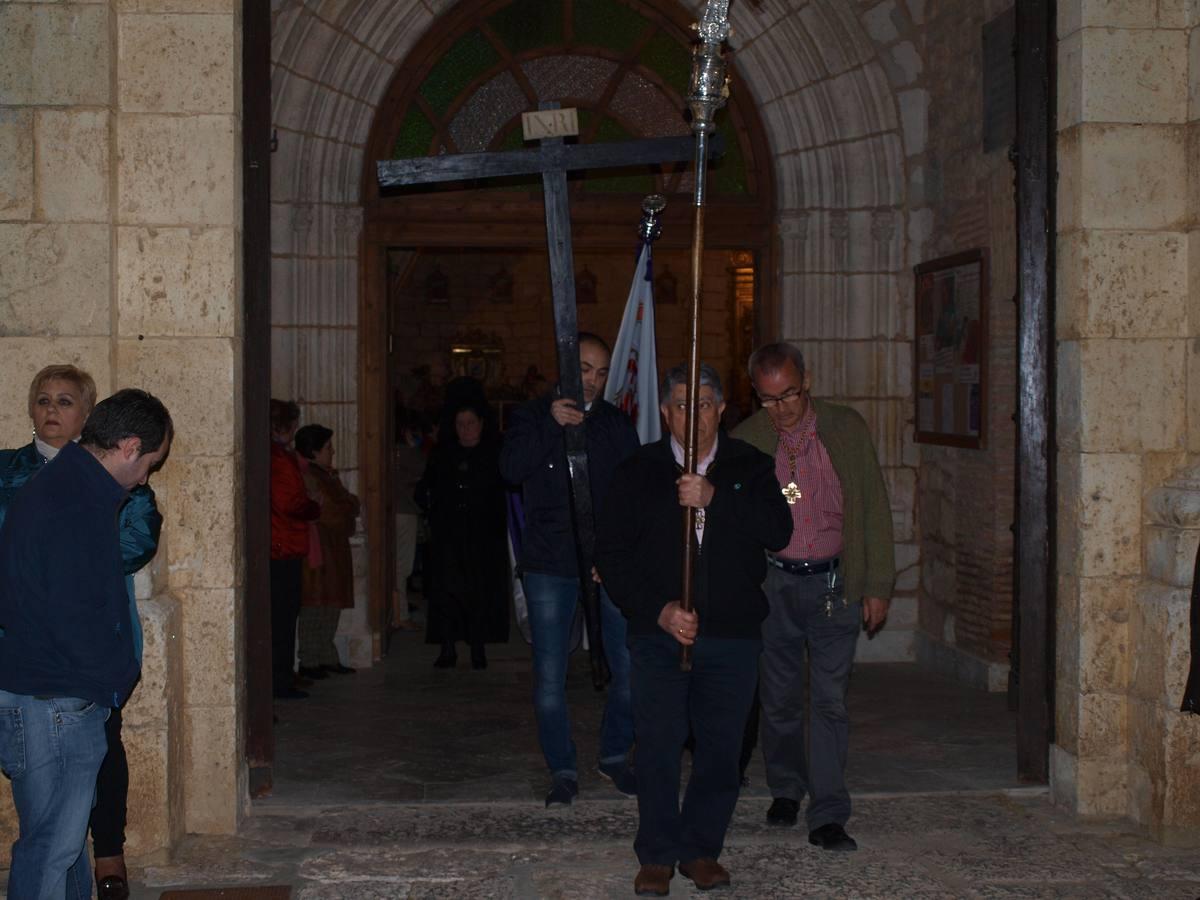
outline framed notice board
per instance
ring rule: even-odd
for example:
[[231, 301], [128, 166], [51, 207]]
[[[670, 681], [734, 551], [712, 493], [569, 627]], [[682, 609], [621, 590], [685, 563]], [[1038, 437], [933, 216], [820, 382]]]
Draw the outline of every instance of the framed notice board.
[[914, 384], [916, 388], [915, 441], [976, 449], [983, 447], [985, 438], [987, 383], [987, 343], [988, 257], [985, 249], [977, 249], [920, 264], [915, 267], [916, 290], [915, 295], [916, 330]]

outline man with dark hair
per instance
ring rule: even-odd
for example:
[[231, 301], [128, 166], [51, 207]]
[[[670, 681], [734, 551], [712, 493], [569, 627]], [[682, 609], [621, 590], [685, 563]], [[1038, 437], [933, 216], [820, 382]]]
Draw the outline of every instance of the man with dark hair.
[[[774, 799], [766, 817], [769, 824], [784, 827], [796, 825], [800, 801], [808, 793], [807, 822], [810, 843], [831, 851], [854, 851], [858, 846], [844, 829], [852, 808], [844, 777], [848, 743], [847, 692], [859, 631], [876, 632], [885, 621], [895, 574], [891, 512], [887, 492], [870, 434], [861, 415], [851, 408], [813, 399], [802, 353], [789, 343], [773, 343], [756, 350], [749, 360], [749, 375], [763, 408], [733, 433], [774, 457], [778, 490], [787, 500], [795, 529], [787, 546], [769, 557], [765, 591], [771, 610], [764, 627], [759, 692], [762, 711], [762, 743], [768, 783]], [[805, 671], [808, 675], [808, 735], [805, 726]]]
[[9, 897], [91, 896], [91, 878], [85, 836], [99, 768], [107, 750], [104, 723], [111, 710], [123, 705], [139, 675], [121, 553], [117, 514], [130, 489], [142, 484], [167, 457], [174, 428], [163, 404], [145, 391], [127, 389], [100, 403], [91, 413], [78, 444], [68, 443], [13, 500], [0, 531], [0, 765], [10, 778], [21, 832], [13, 847], [8, 889]]
[[[739, 754], [743, 729], [754, 693], [761, 642], [761, 623], [768, 610], [761, 586], [766, 567], [763, 550], [780, 550], [792, 531], [786, 503], [776, 487], [771, 459], [748, 444], [718, 433], [724, 401], [719, 377], [710, 366], [700, 366], [695, 474], [682, 474], [687, 397], [686, 371], [682, 365], [668, 372], [662, 386], [661, 410], [668, 432], [660, 441], [642, 447], [618, 468], [599, 524], [596, 565], [615, 602], [628, 618], [637, 750], [639, 825], [634, 847], [641, 866], [633, 884], [638, 895], [667, 895], [675, 866], [701, 890], [728, 886], [731, 875], [717, 862], [740, 789]], [[693, 569], [694, 603], [690, 612], [681, 606], [683, 551], [681, 528], [684, 507], [694, 507], [697, 548]], [[681, 808], [679, 793], [682, 751], [689, 734], [695, 737], [691, 773]], [[691, 671], [681, 671], [680, 648], [692, 647]]]
[[[514, 410], [501, 452], [500, 468], [505, 481], [522, 486], [526, 526], [520, 563], [532, 637], [535, 710], [540, 744], [553, 781], [545, 805], [570, 805], [578, 792], [576, 748], [571, 736], [565, 689], [572, 627], [581, 587], [577, 556], [564, 436], [566, 426], [584, 425], [591, 490], [595, 507], [604, 496], [615, 467], [639, 446], [637, 433], [630, 419], [602, 398], [611, 356], [605, 341], [585, 331], [578, 337], [585, 409], [578, 409], [574, 400], [549, 393]], [[599, 769], [623, 794], [635, 794], [635, 778], [626, 758], [634, 742], [624, 619], [601, 588], [602, 637], [611, 675], [600, 738]]]

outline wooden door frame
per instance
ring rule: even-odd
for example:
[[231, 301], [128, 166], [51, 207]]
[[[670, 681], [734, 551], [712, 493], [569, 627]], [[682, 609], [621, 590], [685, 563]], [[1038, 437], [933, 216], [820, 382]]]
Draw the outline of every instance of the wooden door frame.
[[[544, 222], [530, 223], [518, 217], [509, 221], [493, 221], [464, 235], [463, 225], [438, 218], [429, 220], [384, 216], [366, 219], [360, 242], [359, 362], [358, 399], [360, 412], [359, 451], [361, 494], [370, 549], [368, 568], [369, 621], [377, 657], [394, 580], [391, 463], [393, 432], [391, 320], [387, 300], [387, 252], [390, 247], [414, 248], [521, 247], [545, 250]], [[755, 296], [755, 333], [774, 337], [778, 332], [775, 263], [775, 228], [760, 217], [756, 223], [740, 218], [713, 225], [705, 242], [709, 250], [735, 249], [752, 251], [762, 277]], [[574, 224], [575, 252], [631, 247], [637, 216], [626, 207], [623, 219], [604, 217]], [[691, 206], [677, 202], [664, 219], [664, 231], [655, 248], [687, 250], [690, 233]]]
[[242, 3], [242, 145], [243, 167], [241, 388], [242, 406], [242, 553], [245, 569], [241, 607], [244, 617], [245, 745], [251, 797], [270, 792], [274, 757], [270, 595], [269, 403], [271, 386], [270, 291], [270, 193], [271, 116], [270, 72], [271, 16], [269, 4]]
[[1017, 706], [1017, 768], [1020, 779], [1044, 784], [1049, 779], [1049, 748], [1054, 739], [1056, 658], [1055, 637], [1056, 617], [1055, 344], [1054, 340], [1056, 118], [1055, 0], [1017, 0], [1017, 99], [1018, 121], [1015, 159], [1017, 170], [1018, 314], [1018, 371], [1016, 504], [1017, 512], [1014, 577], [1014, 653]]

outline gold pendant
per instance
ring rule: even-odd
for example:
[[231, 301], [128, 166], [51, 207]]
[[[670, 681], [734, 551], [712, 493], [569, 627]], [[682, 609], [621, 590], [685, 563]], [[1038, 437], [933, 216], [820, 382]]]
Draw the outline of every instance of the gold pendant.
[[789, 505], [794, 505], [798, 500], [802, 498], [802, 493], [795, 482], [791, 480], [781, 491]]

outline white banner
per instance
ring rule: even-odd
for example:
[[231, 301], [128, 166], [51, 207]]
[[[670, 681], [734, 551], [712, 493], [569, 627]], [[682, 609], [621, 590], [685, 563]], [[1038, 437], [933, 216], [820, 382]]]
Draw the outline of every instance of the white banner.
[[644, 444], [659, 440], [661, 433], [661, 418], [659, 410], [657, 362], [656, 358], [651, 244], [645, 243], [639, 256], [627, 303], [613, 352], [604, 398], [627, 413], [635, 423], [640, 440]]

